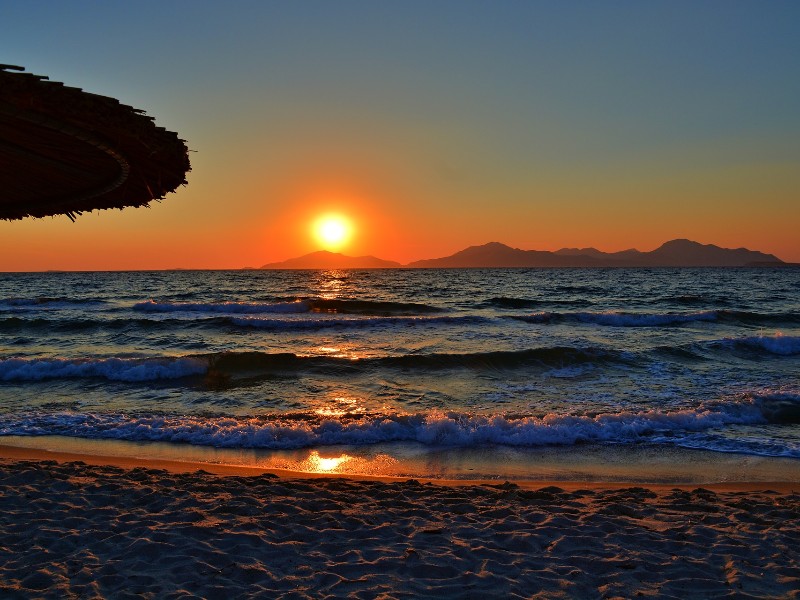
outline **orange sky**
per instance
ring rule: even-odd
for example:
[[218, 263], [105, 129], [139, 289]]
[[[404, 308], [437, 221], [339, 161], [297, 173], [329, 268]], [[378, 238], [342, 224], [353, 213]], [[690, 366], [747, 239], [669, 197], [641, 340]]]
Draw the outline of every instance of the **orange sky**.
[[756, 5], [703, 4], [688, 17], [680, 6], [632, 2], [621, 8], [524, 4], [501, 6], [410, 2], [405, 6], [244, 3], [236, 12], [212, 3], [198, 3], [183, 11], [152, 2], [146, 10], [118, 3], [51, 5], [46, 13], [25, 2], [4, 9], [16, 26], [0, 37], [2, 60], [144, 109], [161, 125], [180, 134], [193, 150], [189, 185], [149, 208], [94, 212], [71, 222], [66, 217], [0, 223], [0, 271], [256, 267], [320, 249], [309, 228], [323, 212], [339, 212], [354, 220], [354, 237], [342, 253], [374, 256], [403, 263], [451, 254], [468, 246], [496, 240], [519, 248], [551, 250], [591, 246], [608, 252], [634, 247], [646, 252], [673, 238], [765, 251], [787, 261], [800, 262], [800, 88], [792, 76], [800, 46], [795, 30], [800, 4], [775, 2], [769, 12]]

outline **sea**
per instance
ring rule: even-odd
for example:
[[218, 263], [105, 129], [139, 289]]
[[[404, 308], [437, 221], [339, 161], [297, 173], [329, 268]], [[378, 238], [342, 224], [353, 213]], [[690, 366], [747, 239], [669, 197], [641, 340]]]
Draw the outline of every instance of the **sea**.
[[292, 469], [309, 472], [449, 478], [651, 480], [661, 481], [763, 479], [800, 481], [800, 269], [791, 268], [565, 269], [438, 269], [0, 273], [0, 445]]

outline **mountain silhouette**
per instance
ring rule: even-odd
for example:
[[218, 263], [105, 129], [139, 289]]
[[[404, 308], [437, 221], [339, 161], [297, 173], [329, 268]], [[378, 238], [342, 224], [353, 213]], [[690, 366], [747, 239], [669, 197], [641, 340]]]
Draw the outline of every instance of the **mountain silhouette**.
[[280, 262], [270, 263], [262, 266], [261, 269], [361, 269], [384, 268], [394, 268], [401, 267], [400, 263], [381, 259], [371, 256], [353, 257], [322, 250]]
[[445, 258], [420, 260], [405, 266], [412, 268], [458, 268], [481, 267], [527, 267], [531, 266], [546, 267], [572, 266], [576, 261], [594, 266], [595, 259], [582, 255], [576, 257], [559, 255], [550, 251], [522, 250], [513, 248], [498, 242], [492, 242], [479, 246], [471, 246]]
[[729, 249], [709, 244], [704, 244], [684, 239], [677, 239], [665, 243], [654, 251], [642, 252], [634, 249], [611, 253], [606, 253], [593, 248], [566, 248], [554, 252], [518, 249], [496, 242], [470, 247], [443, 258], [421, 260], [405, 265], [410, 268], [544, 267], [738, 267], [754, 265], [765, 266], [786, 264], [773, 255], [743, 248]]
[[260, 269], [344, 269], [409, 268], [485, 268], [508, 267], [714, 267], [789, 266], [774, 255], [742, 248], [729, 249], [710, 244], [703, 244], [685, 239], [676, 239], [665, 243], [653, 251], [643, 252], [633, 249], [608, 253], [592, 248], [565, 248], [555, 251], [524, 250], [493, 242], [478, 246], [472, 246], [446, 257], [416, 261], [405, 265], [371, 256], [354, 257], [327, 251], [318, 251], [299, 257], [264, 265]]

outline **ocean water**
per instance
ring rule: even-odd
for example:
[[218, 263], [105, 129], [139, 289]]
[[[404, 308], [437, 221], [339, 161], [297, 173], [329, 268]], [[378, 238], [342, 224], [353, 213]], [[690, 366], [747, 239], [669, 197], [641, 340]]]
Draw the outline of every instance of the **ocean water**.
[[780, 457], [800, 466], [800, 269], [522, 269], [65, 273], [0, 274], [0, 444], [5, 440], [123, 440], [193, 458], [200, 449], [282, 457], [348, 456], [373, 465], [414, 455], [426, 469], [440, 456], [481, 456], [512, 457], [518, 465], [539, 456], [644, 449], [655, 455], [681, 449], [738, 457]]

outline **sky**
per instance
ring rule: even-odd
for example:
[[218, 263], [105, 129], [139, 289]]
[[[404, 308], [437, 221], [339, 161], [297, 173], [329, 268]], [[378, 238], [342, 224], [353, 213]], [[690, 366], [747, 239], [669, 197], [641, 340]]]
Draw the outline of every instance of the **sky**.
[[468, 0], [382, 2], [360, 1], [78, 1], [0, 0], [0, 61], [144, 109], [161, 126], [179, 133], [192, 151], [188, 185], [148, 208], [91, 212], [72, 222], [65, 216], [0, 223], [0, 271], [258, 267], [323, 248], [312, 227], [324, 213], [346, 216], [353, 229], [341, 252], [405, 262], [449, 255], [468, 246], [498, 241], [524, 249], [554, 250], [564, 247], [651, 250], [673, 238], [768, 251], [787, 261], [800, 262], [800, 1], [529, 1], [475, 2]]

